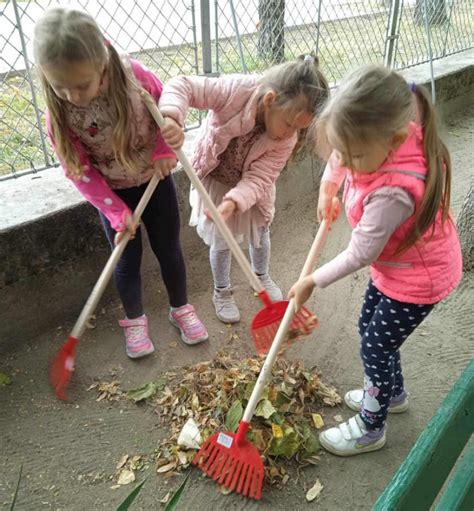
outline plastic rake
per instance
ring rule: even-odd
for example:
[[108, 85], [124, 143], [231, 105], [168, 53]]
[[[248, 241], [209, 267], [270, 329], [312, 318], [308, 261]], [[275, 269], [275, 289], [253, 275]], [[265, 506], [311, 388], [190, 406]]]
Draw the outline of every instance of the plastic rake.
[[[268, 352], [288, 305], [289, 301], [272, 302], [267, 292], [253, 271], [245, 255], [225, 222], [222, 218], [204, 186], [194, 171], [189, 160], [180, 148], [175, 152], [186, 174], [203, 201], [217, 227], [224, 238], [237, 262], [247, 278], [251, 286], [256, 292], [263, 304], [263, 308], [255, 315], [251, 325], [252, 337], [258, 354], [263, 354]], [[289, 337], [293, 340], [312, 332], [317, 325], [317, 317], [304, 307], [296, 316], [291, 325]], [[153, 97], [143, 91], [142, 97], [151, 114], [160, 128], [164, 126], [165, 122], [159, 110]]]
[[[99, 301], [102, 296], [116, 266], [130, 238], [130, 233], [127, 231], [112, 252], [101, 274], [88, 299], [68, 338], [56, 355], [51, 364], [49, 378], [57, 398], [63, 400], [67, 400], [66, 390], [74, 372], [76, 349], [77, 343], [82, 336], [85, 330], [87, 322], [96, 308]], [[159, 179], [155, 174], [149, 182], [145, 191], [137, 206], [133, 216], [133, 221], [137, 224], [150, 198], [159, 182]]]
[[[212, 478], [219, 484], [250, 498], [260, 499], [264, 477], [264, 468], [262, 459], [258, 450], [246, 437], [253, 414], [268, 380], [278, 352], [287, 335], [295, 313], [294, 299], [291, 299], [280, 324], [274, 340], [260, 373], [236, 433], [224, 432], [216, 433], [207, 439], [193, 460], [193, 464], [197, 466], [207, 475]], [[301, 276], [307, 275], [313, 266], [324, 243], [329, 229], [329, 222], [324, 219], [319, 228], [302, 272]]]

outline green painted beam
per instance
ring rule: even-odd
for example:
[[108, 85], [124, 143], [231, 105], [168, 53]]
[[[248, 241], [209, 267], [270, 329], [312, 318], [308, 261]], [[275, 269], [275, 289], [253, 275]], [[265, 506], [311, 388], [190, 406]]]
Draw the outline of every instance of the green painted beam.
[[435, 511], [471, 511], [474, 507], [474, 442], [472, 438], [466, 452], [456, 468], [454, 473], [450, 479], [438, 503], [435, 508]]
[[467, 367], [452, 388], [431, 420], [421, 434], [408, 455], [386, 488], [373, 507], [373, 511], [387, 511], [428, 510], [438, 494], [459, 456], [473, 432], [474, 424], [474, 359]]

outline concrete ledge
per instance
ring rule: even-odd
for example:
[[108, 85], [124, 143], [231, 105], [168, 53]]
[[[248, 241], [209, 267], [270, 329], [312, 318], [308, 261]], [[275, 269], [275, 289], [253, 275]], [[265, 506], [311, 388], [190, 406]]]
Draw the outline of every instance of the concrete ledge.
[[[64, 177], [59, 167], [0, 183], [0, 256], [3, 263], [0, 269], [0, 340], [14, 342], [22, 337], [31, 337], [78, 315], [109, 254], [109, 247], [102, 230], [96, 210], [84, 201], [80, 195]], [[443, 111], [452, 111], [474, 101], [474, 50], [461, 53], [434, 63], [438, 102]], [[314, 191], [319, 184], [321, 163], [307, 156], [284, 171], [278, 181], [277, 211], [282, 211], [289, 204]], [[187, 225], [189, 214], [188, 194], [189, 183], [182, 170], [175, 173], [181, 215], [182, 233], [181, 237], [185, 253], [207, 260], [207, 249]], [[424, 65], [402, 71], [406, 77], [419, 83], [429, 84], [429, 67]], [[156, 261], [149, 250], [145, 248], [143, 272], [156, 268]], [[190, 155], [189, 139], [186, 151]]]

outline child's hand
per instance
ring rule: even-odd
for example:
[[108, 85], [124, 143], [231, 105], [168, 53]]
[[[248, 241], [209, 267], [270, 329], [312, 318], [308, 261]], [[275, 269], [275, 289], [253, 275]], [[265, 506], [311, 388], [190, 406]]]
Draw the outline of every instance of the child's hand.
[[[320, 187], [317, 211], [318, 222], [320, 222], [324, 219], [328, 219], [332, 222], [338, 218], [340, 211], [340, 200], [335, 196], [338, 190], [338, 186], [334, 183], [326, 181], [323, 181]], [[329, 217], [332, 209], [332, 218]]]
[[165, 158], [154, 161], [154, 165], [155, 173], [157, 174], [160, 180], [170, 175], [170, 174], [177, 164], [177, 160], [174, 158]]
[[133, 216], [130, 214], [126, 214], [124, 219], [125, 223], [125, 230], [117, 232], [116, 233], [114, 239], [114, 243], [116, 247], [120, 242], [125, 234], [128, 232], [131, 234], [130, 239], [134, 239], [136, 233], [136, 229], [138, 226], [138, 224], [135, 225], [133, 220]]
[[[232, 215], [236, 211], [237, 207], [236, 203], [232, 200], [227, 199], [222, 202], [217, 208], [218, 212], [224, 221], [227, 221]], [[208, 218], [212, 221], [212, 217], [209, 211], [205, 208], [205, 213]]]
[[179, 124], [173, 119], [169, 117], [165, 117], [165, 126], [160, 130], [164, 140], [168, 146], [174, 150], [177, 150], [181, 148], [184, 142], [184, 134], [183, 130]]
[[314, 281], [311, 275], [302, 279], [294, 284], [291, 288], [288, 294], [288, 299], [295, 298], [295, 313], [299, 312], [303, 304], [308, 300], [311, 295], [315, 285]]

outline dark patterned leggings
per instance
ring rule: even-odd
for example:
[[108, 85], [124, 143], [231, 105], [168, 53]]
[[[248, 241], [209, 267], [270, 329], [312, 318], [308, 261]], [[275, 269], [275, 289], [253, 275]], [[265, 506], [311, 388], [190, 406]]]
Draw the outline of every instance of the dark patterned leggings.
[[408, 337], [422, 322], [433, 309], [434, 304], [429, 305], [405, 303], [389, 298], [378, 290], [370, 279], [366, 292], [359, 320], [359, 331], [361, 338], [361, 345], [360, 352], [364, 368], [364, 397], [360, 415], [369, 430], [379, 430], [384, 427], [388, 411], [390, 399], [400, 395], [404, 390], [404, 386], [399, 349]]

